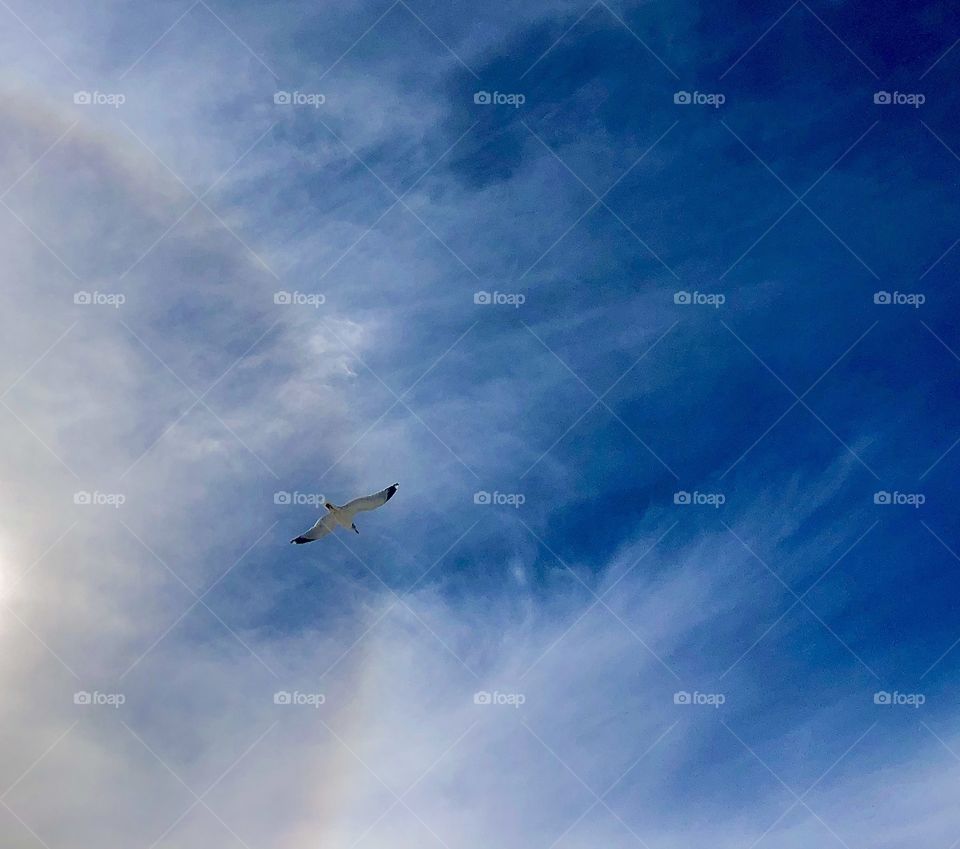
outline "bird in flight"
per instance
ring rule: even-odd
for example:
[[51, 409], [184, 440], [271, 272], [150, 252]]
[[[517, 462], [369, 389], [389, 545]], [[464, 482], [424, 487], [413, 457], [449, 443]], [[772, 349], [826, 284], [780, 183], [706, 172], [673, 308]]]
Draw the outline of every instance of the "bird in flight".
[[373, 510], [385, 504], [396, 492], [399, 485], [395, 483], [385, 489], [371, 495], [355, 499], [342, 506], [336, 506], [329, 502], [324, 505], [328, 512], [317, 521], [314, 526], [303, 534], [290, 541], [295, 544], [305, 544], [322, 538], [331, 533], [338, 526], [351, 529], [359, 535], [359, 531], [353, 521], [355, 515], [360, 512]]

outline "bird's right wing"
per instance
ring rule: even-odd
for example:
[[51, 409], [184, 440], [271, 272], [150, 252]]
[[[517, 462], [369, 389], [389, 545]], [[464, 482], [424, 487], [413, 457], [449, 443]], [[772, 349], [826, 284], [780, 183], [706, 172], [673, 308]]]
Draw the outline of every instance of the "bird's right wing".
[[386, 503], [396, 492], [399, 487], [396, 483], [374, 494], [352, 500], [339, 509], [352, 515], [356, 513], [375, 509]]
[[332, 514], [328, 513], [317, 521], [315, 525], [309, 530], [291, 541], [291, 543], [302, 544], [314, 541], [322, 538], [332, 532], [335, 526], [335, 522]]

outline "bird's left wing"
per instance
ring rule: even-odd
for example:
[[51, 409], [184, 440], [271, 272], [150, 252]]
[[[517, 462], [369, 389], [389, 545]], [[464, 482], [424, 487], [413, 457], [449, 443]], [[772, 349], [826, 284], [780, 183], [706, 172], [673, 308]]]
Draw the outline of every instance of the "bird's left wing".
[[313, 527], [303, 534], [291, 540], [291, 543], [300, 544], [308, 543], [322, 538], [332, 532], [335, 527], [335, 523], [332, 514], [328, 513], [319, 519]]
[[387, 502], [396, 492], [399, 485], [396, 483], [374, 494], [352, 500], [346, 504], [340, 509], [351, 514], [372, 510], [381, 506]]

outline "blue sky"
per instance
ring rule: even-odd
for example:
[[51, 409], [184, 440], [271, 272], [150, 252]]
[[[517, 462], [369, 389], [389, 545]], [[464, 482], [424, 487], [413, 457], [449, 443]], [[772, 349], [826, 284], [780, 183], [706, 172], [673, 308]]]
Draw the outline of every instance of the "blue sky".
[[[960, 19], [949, 3], [558, 3], [290, 2], [9, 3], [0, 7], [7, 70], [0, 79], [0, 237], [4, 248], [2, 400], [4, 512], [0, 528], [0, 679], [12, 697], [1, 710], [0, 819], [13, 847], [86, 847], [96, 840], [148, 846], [574, 846], [952, 846], [960, 836], [953, 795], [960, 757], [956, 709], [960, 541], [951, 507], [960, 449], [956, 215], [960, 138], [954, 107]], [[401, 490], [386, 508], [358, 519], [362, 534], [293, 547], [286, 542], [315, 521], [323, 496], [339, 503], [397, 480]], [[121, 698], [121, 705], [77, 703], [77, 692]], [[282, 703], [285, 692], [322, 696], [322, 705]]]

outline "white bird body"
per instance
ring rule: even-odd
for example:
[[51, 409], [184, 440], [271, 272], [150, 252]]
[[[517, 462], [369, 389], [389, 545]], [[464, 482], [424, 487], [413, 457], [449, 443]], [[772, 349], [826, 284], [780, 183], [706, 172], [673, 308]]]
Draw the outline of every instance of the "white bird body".
[[374, 494], [354, 499], [341, 507], [328, 502], [324, 505], [328, 512], [318, 520], [313, 527], [303, 534], [291, 540], [291, 543], [302, 544], [314, 541], [322, 538], [333, 532], [337, 526], [348, 528], [359, 534], [353, 520], [357, 513], [375, 509], [386, 503], [396, 492], [399, 485], [396, 483]]

